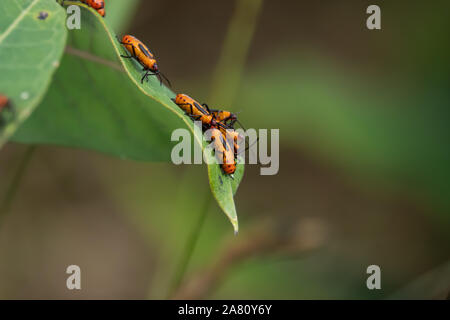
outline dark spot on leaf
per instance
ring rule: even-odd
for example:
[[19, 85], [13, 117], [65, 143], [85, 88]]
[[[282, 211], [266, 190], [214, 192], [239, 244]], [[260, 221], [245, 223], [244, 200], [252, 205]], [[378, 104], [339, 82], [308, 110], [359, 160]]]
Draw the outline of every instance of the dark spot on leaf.
[[218, 176], [219, 178], [220, 184], [223, 185], [223, 181], [220, 175]]
[[38, 19], [43, 20], [45, 20], [48, 16], [49, 14], [47, 12], [43, 11], [39, 13]]

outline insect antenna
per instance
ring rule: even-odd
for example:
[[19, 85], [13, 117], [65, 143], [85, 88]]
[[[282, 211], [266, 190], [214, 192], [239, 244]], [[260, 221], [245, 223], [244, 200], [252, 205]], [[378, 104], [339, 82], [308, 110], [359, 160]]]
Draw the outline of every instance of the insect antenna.
[[237, 119], [234, 121], [237, 122], [241, 127], [245, 132], [246, 130], [246, 129], [242, 123]]
[[171, 87], [172, 88], [171, 82], [169, 80], [162, 72], [158, 72], [158, 76], [160, 80], [160, 81], [162, 85], [162, 78], [164, 78], [168, 84], [170, 88]]
[[157, 76], [160, 81], [160, 86], [162, 86], [163, 79], [162, 78], [160, 73], [158, 73]]
[[246, 152], [248, 150], [254, 145], [259, 142], [259, 137], [257, 137], [256, 141], [240, 152], [237, 153], [237, 155], [239, 155], [243, 153], [241, 152]]

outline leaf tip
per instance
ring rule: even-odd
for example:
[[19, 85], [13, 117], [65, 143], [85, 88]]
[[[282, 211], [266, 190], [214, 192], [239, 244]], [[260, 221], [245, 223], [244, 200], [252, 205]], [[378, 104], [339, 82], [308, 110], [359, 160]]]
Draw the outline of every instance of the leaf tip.
[[232, 226], [233, 224], [234, 231], [234, 235], [237, 236], [239, 231], [238, 221], [237, 219], [233, 219], [232, 221], [231, 219]]

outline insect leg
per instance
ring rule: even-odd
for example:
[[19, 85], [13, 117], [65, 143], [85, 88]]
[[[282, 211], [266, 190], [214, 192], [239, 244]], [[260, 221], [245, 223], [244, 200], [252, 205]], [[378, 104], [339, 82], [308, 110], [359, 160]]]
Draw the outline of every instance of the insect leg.
[[146, 69], [142, 70], [147, 72], [145, 74], [141, 81], [142, 81], [142, 83], [145, 78], [148, 82], [149, 81], [148, 77], [153, 75], [157, 75], [156, 73], [152, 73]]
[[131, 46], [133, 50], [133, 51], [132, 55], [128, 56], [121, 55], [121, 57], [126, 58], [132, 58], [136, 59], [140, 64], [140, 62], [136, 54], [135, 47], [133, 44], [128, 43], [124, 43], [120, 41], [119, 42], [119, 43], [125, 46]]
[[201, 117], [200, 115], [196, 115], [186, 114], [192, 121], [197, 121], [202, 118]]
[[141, 84], [143, 84], [145, 79], [146, 80], [148, 81], [148, 71], [146, 71], [146, 73], [144, 75], [141, 80]]
[[[133, 58], [137, 58], [135, 56], [129, 55], [119, 55], [123, 58], [127, 58], [129, 59]], [[130, 45], [130, 44], [122, 42], [117, 36], [116, 34], [116, 38], [120, 44], [125, 46]], [[132, 46], [133, 48], [133, 54], [134, 52], [134, 46]]]
[[132, 43], [131, 45], [133, 50], [133, 54], [136, 59], [139, 60], [137, 57], [135, 50], [135, 47]]

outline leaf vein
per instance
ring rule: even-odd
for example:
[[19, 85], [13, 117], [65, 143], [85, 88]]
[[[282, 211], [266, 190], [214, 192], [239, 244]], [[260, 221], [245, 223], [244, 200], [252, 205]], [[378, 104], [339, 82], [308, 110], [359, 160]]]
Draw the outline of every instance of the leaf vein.
[[33, 0], [33, 2], [24, 10], [22, 12], [13, 22], [5, 31], [4, 33], [0, 35], [0, 44], [2, 43], [5, 38], [9, 36], [9, 35], [12, 31], [23, 19], [29, 12], [33, 6], [37, 4], [38, 0]]

